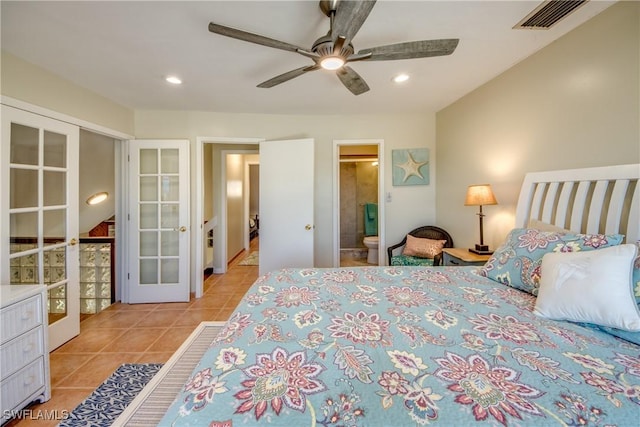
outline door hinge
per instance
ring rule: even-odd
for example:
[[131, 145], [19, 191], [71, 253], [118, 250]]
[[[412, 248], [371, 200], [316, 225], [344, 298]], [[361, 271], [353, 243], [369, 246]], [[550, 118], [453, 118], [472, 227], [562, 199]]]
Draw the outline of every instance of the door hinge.
[[127, 218], [130, 222], [130, 214], [127, 214]]
[[127, 161], [130, 162], [130, 156], [128, 153], [127, 157]]
[[130, 280], [130, 273], [127, 273], [127, 279]]

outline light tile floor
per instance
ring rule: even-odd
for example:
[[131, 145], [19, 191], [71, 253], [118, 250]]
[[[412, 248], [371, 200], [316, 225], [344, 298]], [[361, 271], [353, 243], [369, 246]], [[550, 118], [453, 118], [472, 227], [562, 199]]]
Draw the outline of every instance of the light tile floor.
[[[189, 303], [141, 304], [132, 305], [117, 303], [103, 311], [82, 320], [80, 335], [53, 351], [50, 355], [52, 398], [43, 404], [34, 404], [28, 407], [33, 418], [40, 414], [40, 419], [14, 419], [2, 427], [28, 426], [43, 427], [56, 426], [60, 420], [41, 419], [62, 416], [63, 410], [71, 411], [123, 363], [165, 363], [201, 321], [220, 321], [227, 320], [248, 289], [258, 277], [258, 267], [237, 265], [248, 253], [244, 252], [234, 259], [224, 275], [211, 275], [205, 280], [203, 297], [197, 300], [192, 297]], [[258, 250], [258, 238], [251, 241], [250, 251]]]

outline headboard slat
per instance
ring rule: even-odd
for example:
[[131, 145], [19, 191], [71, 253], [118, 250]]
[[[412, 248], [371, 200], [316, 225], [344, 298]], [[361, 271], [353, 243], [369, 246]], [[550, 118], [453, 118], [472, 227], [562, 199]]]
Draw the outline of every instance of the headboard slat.
[[600, 226], [602, 216], [603, 218], [604, 207], [606, 200], [605, 198], [608, 184], [608, 181], [597, 181], [591, 198], [586, 227], [586, 233], [591, 234], [598, 234], [601, 230]]
[[559, 183], [553, 181], [548, 187], [545, 198], [542, 213], [541, 220], [549, 224], [551, 224], [553, 220], [553, 215], [556, 210], [556, 197], [559, 187]]
[[563, 185], [558, 201], [558, 205], [556, 213], [556, 219], [553, 225], [563, 228], [568, 228], [567, 223], [567, 215], [572, 205], [573, 199], [572, 200], [573, 190], [575, 186], [573, 182], [568, 182]]
[[612, 191], [607, 215], [605, 231], [608, 234], [618, 233], [625, 230], [620, 228], [623, 214], [623, 209], [625, 206], [625, 198], [627, 193], [627, 189], [629, 185], [629, 180], [618, 180], [613, 185], [613, 191]]
[[586, 210], [586, 208], [588, 201], [590, 186], [590, 182], [586, 181], [578, 182], [578, 187], [574, 201], [574, 204], [569, 224], [569, 229], [573, 231], [580, 232], [584, 232], [583, 223], [583, 214]]

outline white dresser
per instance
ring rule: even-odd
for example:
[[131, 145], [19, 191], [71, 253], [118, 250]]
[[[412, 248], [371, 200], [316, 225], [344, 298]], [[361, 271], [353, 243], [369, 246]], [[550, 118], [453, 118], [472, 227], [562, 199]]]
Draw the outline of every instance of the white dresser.
[[51, 396], [47, 328], [46, 285], [7, 285], [0, 287], [0, 373], [1, 384], [0, 397], [3, 422], [16, 412], [35, 400], [43, 402], [49, 400]]

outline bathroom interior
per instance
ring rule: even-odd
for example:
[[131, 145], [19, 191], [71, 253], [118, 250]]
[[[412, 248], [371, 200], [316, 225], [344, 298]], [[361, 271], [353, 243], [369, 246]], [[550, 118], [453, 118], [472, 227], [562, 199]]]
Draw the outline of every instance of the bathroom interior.
[[378, 145], [342, 145], [340, 151], [340, 266], [378, 265]]

